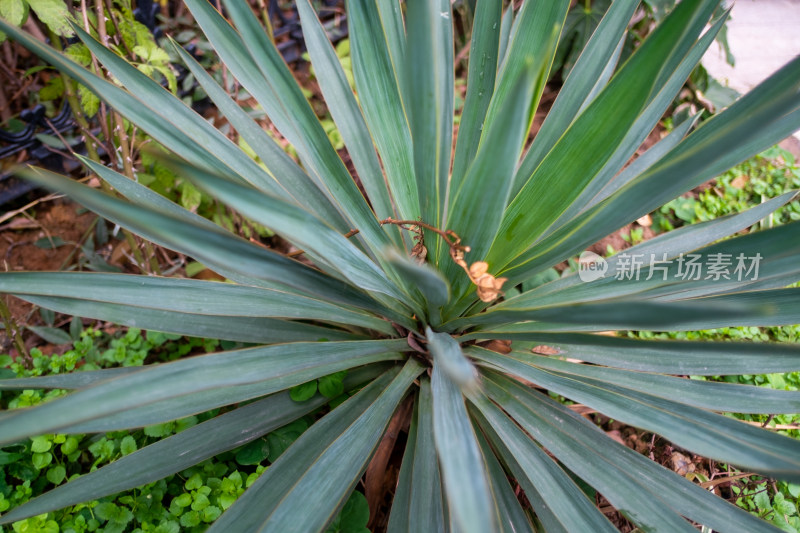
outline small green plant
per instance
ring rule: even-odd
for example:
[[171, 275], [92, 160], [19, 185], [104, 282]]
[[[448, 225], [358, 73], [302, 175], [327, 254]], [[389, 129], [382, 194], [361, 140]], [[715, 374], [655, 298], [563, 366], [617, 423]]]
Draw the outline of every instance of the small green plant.
[[[683, 196], [667, 203], [654, 215], [654, 223], [660, 230], [671, 230], [682, 225], [712, 220], [719, 217], [742, 212], [754, 206], [800, 187], [800, 168], [795, 163], [794, 157], [787, 151], [775, 146], [733, 168], [716, 178], [709, 187], [694, 195]], [[766, 228], [788, 222], [800, 220], [800, 202], [793, 201], [777, 209], [761, 222]]]
[[[273, 43], [243, 0], [223, 2], [232, 25], [206, 0], [185, 2], [226, 65], [297, 153], [299, 165], [181, 48], [175, 50], [259, 161], [143, 73], [76, 27], [82, 42], [130, 92], [106, 81], [5, 23], [0, 28], [86, 86], [173, 154], [154, 156], [175, 173], [302, 250], [302, 261], [240, 238], [103, 165], [86, 160], [87, 167], [124, 196], [123, 200], [38, 168], [20, 172], [35, 182], [62, 191], [117, 224], [193, 258], [226, 277], [231, 283], [99, 273], [0, 272], [0, 290], [56, 311], [178, 334], [217, 338], [251, 344], [110, 376], [107, 370], [1, 381], [0, 388], [71, 388], [62, 398], [0, 416], [0, 443], [13, 444], [44, 434], [89, 433], [162, 424], [219, 408], [216, 416], [139, 449], [6, 512], [0, 522], [12, 522], [150, 483], [252, 442], [242, 460], [269, 456], [273, 444], [262, 436], [317, 413], [300, 434], [210, 527], [210, 531], [321, 531], [342, 526], [346, 503], [363, 477], [367, 502], [385, 501], [386, 476], [398, 475], [390, 510], [384, 518], [390, 531], [613, 531], [616, 527], [587, 494], [599, 494], [642, 530], [695, 531], [694, 523], [720, 531], [772, 531], [775, 527], [607, 436], [554, 397], [583, 405], [716, 461], [790, 482], [800, 481], [799, 442], [722, 414], [792, 413], [800, 406], [798, 392], [684, 377], [790, 372], [800, 368], [800, 348], [782, 343], [667, 341], [597, 335], [608, 330], [665, 331], [800, 323], [798, 288], [798, 221], [727, 239], [795, 198], [794, 190], [741, 213], [668, 232], [604, 260], [582, 253], [574, 274], [554, 279], [544, 273], [606, 236], [769, 146], [800, 127], [800, 57], [691, 133], [692, 121], [685, 121], [628, 167], [624, 166], [669, 106], [724, 22], [717, 0], [682, 0], [616, 70], [615, 55], [638, 1], [613, 1], [581, 54], [529, 149], [525, 147], [534, 112], [543, 91], [570, 1], [524, 2], [519, 12], [503, 12], [500, 0], [477, 2], [466, 93], [454, 151], [454, 56], [451, 2], [408, 1], [405, 7], [359, 0], [348, 1], [351, 56], [358, 101], [309, 1], [298, 2], [308, 49], [325, 99], [359, 177], [350, 174]], [[355, 393], [327, 412], [324, 393], [297, 402], [340, 371], [347, 371], [341, 390]], [[174, 504], [196, 523], [204, 509], [216, 506], [200, 483]], [[699, 277], [685, 273], [689, 259], [707, 270]], [[128, 515], [108, 507], [107, 521], [123, 522]]]
[[791, 533], [795, 533], [800, 530], [800, 516], [798, 516], [798, 503], [800, 495], [800, 485], [779, 482], [780, 489], [774, 489], [765, 482], [757, 485], [753, 488], [746, 488], [732, 487], [733, 492], [738, 496], [737, 503], [741, 505], [746, 505], [748, 510], [753, 514], [770, 522], [782, 530]]
[[[168, 53], [159, 46], [149, 29], [144, 25], [135, 20], [130, 1], [124, 0], [114, 0], [109, 11], [105, 11], [107, 18], [105, 31], [117, 37], [119, 44], [111, 48], [121, 56], [130, 58], [133, 64], [142, 72], [158, 81], [164, 81], [171, 92], [177, 93], [177, 82], [175, 74], [170, 66]], [[39, 96], [42, 101], [59, 100], [64, 95], [65, 89], [64, 77], [53, 77], [39, 92]], [[81, 107], [87, 117], [93, 117], [98, 112], [100, 101], [93, 92], [81, 85], [78, 89]], [[92, 66], [92, 55], [84, 44], [79, 42], [67, 46], [64, 52], [78, 63], [88, 68]], [[96, 13], [89, 11], [87, 15], [93, 37], [99, 37]], [[68, 12], [63, 19], [72, 36], [69, 21], [71, 17]]]
[[621, 236], [625, 242], [633, 245], [641, 243], [644, 239], [644, 228], [631, 228], [630, 232], [622, 234]]
[[[32, 12], [55, 35], [64, 36], [72, 36], [73, 32], [69, 22], [73, 20], [70, 13], [68, 3], [63, 0], [1, 0], [0, 5], [0, 16], [17, 27], [22, 26], [28, 19]], [[6, 41], [6, 33], [0, 32], [0, 42]]]

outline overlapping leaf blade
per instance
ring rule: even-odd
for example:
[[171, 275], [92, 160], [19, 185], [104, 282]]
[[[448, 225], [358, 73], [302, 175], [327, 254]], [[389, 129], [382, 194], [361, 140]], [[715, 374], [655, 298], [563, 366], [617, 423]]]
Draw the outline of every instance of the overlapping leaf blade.
[[[415, 173], [418, 178], [421, 215], [423, 220], [437, 226], [442, 225], [446, 205], [452, 147], [454, 100], [453, 31], [450, 0], [439, 0], [426, 2], [408, 2], [407, 15], [406, 71], [403, 77], [406, 85], [406, 110], [412, 135]], [[428, 247], [434, 242], [439, 243], [439, 238], [428, 231]]]
[[22, 295], [50, 296], [126, 305], [143, 308], [213, 316], [268, 317], [299, 319], [311, 319], [349, 324], [378, 329], [386, 333], [394, 332], [383, 320], [317, 299], [302, 296], [282, 291], [207, 281], [118, 274], [59, 272], [44, 273], [10, 272], [0, 275], [0, 292]]
[[800, 121], [800, 59], [795, 59], [729, 107], [705, 123], [680, 143], [656, 164], [621, 190], [566, 224], [514, 261], [513, 274], [515, 279], [524, 279], [582, 250], [622, 226], [642, 216], [689, 189], [700, 184], [748, 157], [766, 149], [790, 134]]
[[[640, 494], [668, 513], [671, 509], [693, 520], [722, 531], [744, 528], [754, 531], [774, 531], [772, 526], [723, 500], [710, 492], [607, 437], [594, 426], [567, 408], [500, 375], [492, 373], [492, 381], [489, 385], [493, 398], [505, 408], [526, 421], [524, 425], [543, 445], [584, 479], [597, 487], [607, 487], [602, 493], [614, 501], [621, 501], [617, 508], [624, 509], [629, 505], [629, 500], [638, 499]], [[685, 525], [670, 518], [670, 531], [686, 529]], [[633, 520], [640, 523], [651, 522], [651, 516], [645, 516], [643, 521]]]
[[643, 340], [580, 333], [522, 332], [524, 323], [516, 327], [500, 328], [496, 331], [483, 331], [466, 335], [460, 338], [464, 341], [475, 339], [509, 339], [532, 349], [543, 345], [558, 351], [558, 356], [601, 365], [643, 372], [653, 372], [680, 375], [699, 375], [704, 376], [749, 374], [757, 372], [791, 372], [800, 367], [800, 347], [786, 343], [773, 343], [681, 341]]
[[[793, 308], [780, 309], [770, 303], [769, 298], [738, 298], [733, 297], [717, 297], [690, 299], [673, 302], [665, 302], [628, 298], [609, 299], [593, 302], [562, 305], [521, 307], [513, 309], [492, 309], [474, 316], [455, 320], [444, 325], [453, 328], [460, 328], [477, 325], [492, 325], [539, 320], [541, 324], [559, 324], [569, 331], [570, 325], [574, 325], [573, 331], [636, 330], [646, 329], [662, 331], [669, 330], [689, 330], [706, 329], [733, 324], [750, 325], [762, 325], [768, 323], [786, 323], [796, 317]], [[784, 295], [788, 307], [792, 296]]]
[[[694, 45], [648, 102], [639, 115], [627, 130], [626, 134], [605, 164], [561, 215], [559, 219], [568, 220], [574, 216], [582, 209], [589, 206], [590, 200], [596, 203], [594, 198], [613, 181], [633, 179], [636, 175], [616, 176], [638, 147], [642, 144], [664, 114], [681, 88], [727, 20], [727, 11], [715, 23]], [[555, 220], [554, 225], [558, 224], [559, 220]], [[610, 191], [604, 191], [607, 196]]]
[[404, 456], [397, 490], [392, 505], [388, 528], [389, 532], [447, 531], [448, 525], [444, 508], [444, 495], [434, 441], [432, 393], [429, 379], [423, 377], [420, 381], [419, 392], [415, 403], [416, 409], [408, 436], [408, 442]]
[[[587, 282], [581, 281], [580, 276], [574, 275], [546, 284], [499, 304], [497, 309], [523, 307], [535, 301], [537, 305], [550, 305], [561, 303], [594, 301], [635, 295], [647, 298], [678, 298], [719, 293], [734, 289], [746, 289], [753, 282], [790, 277], [783, 285], [790, 283], [793, 275], [800, 279], [800, 274], [791, 258], [800, 253], [800, 244], [792, 241], [800, 225], [796, 222], [762, 231], [753, 232], [707, 246], [703, 245], [756, 222], [797, 196], [793, 190], [742, 213], [706, 223], [686, 227], [657, 237], [617, 254], [606, 261], [608, 271], [600, 278]], [[715, 258], [720, 259], [720, 276], [701, 271], [693, 272], [686, 264], [699, 258], [709, 263]]]
[[[316, 177], [319, 185], [335, 203], [344, 217], [360, 230], [361, 235], [374, 253], [390, 243], [387, 233], [383, 232], [375, 216], [336, 152], [323, 128], [279, 52], [246, 3], [240, 0], [232, 0], [224, 2], [242, 37], [242, 41], [252, 61], [262, 74], [262, 79], [274, 93], [275, 102], [282, 107], [292, 129], [284, 134], [298, 151], [304, 163]], [[191, 2], [194, 11], [203, 9], [211, 14], [218, 26], [224, 27], [225, 22], [214, 12], [209, 12], [210, 4], [201, 2]]]
[[[0, 517], [0, 522], [9, 523], [78, 503], [95, 499], [152, 482], [185, 469], [218, 454], [245, 444], [306, 414], [325, 404], [328, 400], [320, 395], [304, 402], [296, 402], [290, 399], [288, 392], [282, 392], [218, 416], [140, 449], [101, 468], [58, 487], [38, 497]], [[378, 375], [379, 367], [367, 367], [349, 374], [345, 379], [346, 386], [351, 387]]]
[[481, 393], [472, 396], [470, 400], [476, 409], [471, 409], [475, 417], [511, 473], [524, 490], [529, 501], [546, 530], [555, 532], [584, 531], [613, 532], [617, 531], [566, 473], [499, 408]]
[[[150, 131], [153, 121], [161, 121], [174, 126], [178, 133], [182, 134], [201, 147], [203, 152], [218, 159], [220, 163], [205, 167], [223, 172], [230, 165], [240, 179], [273, 194], [296, 201], [280, 182], [276, 180], [256, 164], [252, 159], [197, 113], [131, 64], [104, 46], [80, 28], [76, 28], [77, 33], [87, 47], [120, 82], [132, 93], [137, 95], [138, 107], [133, 107], [126, 116], [135, 123], [141, 121], [143, 117], [148, 117], [148, 112], [152, 107], [155, 117], [141, 125]], [[122, 92], [113, 92], [107, 95], [100, 95], [118, 105]], [[55, 64], [64, 70], [64, 61]], [[97, 80], [94, 84], [100, 84], [102, 80]]]
[[488, 0], [477, 3], [470, 44], [470, 60], [468, 66], [466, 99], [460, 120], [452, 171], [450, 181], [450, 188], [458, 190], [465, 174], [477, 151], [481, 136], [484, 121], [493, 93], [500, 55], [500, 41], [502, 33], [497, 31], [501, 21], [510, 16], [513, 10], [509, 9], [504, 17], [502, 14], [502, 0]]
[[[218, 131], [172, 96], [161, 87], [156, 85], [159, 98], [154, 102], [160, 104], [161, 97], [168, 99], [172, 103], [166, 108], [162, 108], [158, 112], [126, 91], [101, 78], [17, 28], [10, 26], [0, 19], [0, 27], [13, 38], [93, 91], [104, 100], [114, 102], [115, 109], [146, 131], [157, 141], [177, 154], [199, 165], [229, 173], [243, 180], [252, 179], [262, 186], [280, 194], [281, 188], [259, 167]], [[185, 129], [180, 128], [169, 120], [167, 116], [184, 120]], [[227, 154], [225, 159], [220, 159], [211, 148], [219, 154]], [[92, 38], [86, 37], [90, 43]]]
[[[657, 162], [681, 141], [695, 124], [701, 113], [699, 113], [693, 117], [688, 118], [675, 126], [673, 130], [642, 154], [616, 175], [594, 196], [585, 195], [591, 199], [587, 202], [582, 202], [580, 196], [573, 204], [581, 211], [590, 208], [611, 195], [637, 177]], [[567, 218], [570, 214], [569, 209], [563, 217]]]
[[14, 442], [22, 438], [50, 432], [126, 410], [203, 391], [258, 383], [262, 384], [261, 395], [281, 390], [336, 371], [373, 362], [395, 358], [394, 351], [404, 349], [404, 340], [374, 341], [299, 343], [283, 344], [225, 352], [191, 358], [154, 366], [82, 389], [61, 399], [26, 410], [21, 410], [0, 422], [2, 442]]
[[492, 361], [493, 366], [576, 401], [592, 407], [617, 420], [660, 434], [677, 445], [719, 461], [790, 480], [800, 480], [800, 443], [788, 437], [772, 433], [708, 411], [592, 378], [586, 378], [538, 368], [533, 366], [516, 362], [509, 358], [500, 357]]
[[[761, 387], [710, 381], [703, 381], [656, 374], [648, 374], [592, 365], [576, 364], [549, 357], [545, 357], [513, 351], [503, 356], [518, 362], [557, 372], [591, 378], [705, 409], [725, 412], [748, 413], [795, 413], [800, 411], [800, 392], [796, 391], [777, 390]], [[476, 350], [477, 358], [491, 362], [497, 356], [485, 350]]]
[[[526, 182], [509, 206], [499, 233], [493, 245], [488, 260], [489, 264], [505, 265], [515, 258], [563, 212], [608, 160], [649, 101], [651, 94], [661, 88], [663, 76], [673, 74], [666, 65], [683, 57], [707, 21], [716, 1], [681, 2], [637, 50], [607, 86], [572, 124]], [[604, 128], [613, 115], [615, 128]]]
[[257, 155], [270, 173], [292, 196], [295, 201], [320, 217], [331, 222], [335, 226], [341, 224], [342, 217], [315, 183], [267, 133], [227, 94], [189, 53], [173, 42], [174, 47], [189, 70], [209, 97], [235, 128], [241, 137]]
[[494, 452], [484, 437], [476, 426], [476, 432], [483, 456], [488, 468], [490, 484], [496, 508], [498, 522], [500, 526], [500, 530], [508, 533], [525, 532], [535, 532], [521, 504], [508, 480], [507, 476]]
[[0, 389], [5, 390], [42, 389], [78, 389], [125, 374], [141, 370], [141, 367], [118, 367], [96, 370], [24, 378], [14, 378], [0, 379]]
[[69, 315], [80, 316], [108, 321], [123, 325], [168, 333], [204, 338], [211, 338], [252, 343], [267, 343], [327, 340], [354, 340], [364, 336], [337, 329], [329, 328], [314, 324], [269, 318], [194, 314], [143, 308], [117, 304], [69, 298], [25, 295], [22, 299], [44, 308]]
[[356, 286], [403, 300], [402, 293], [378, 266], [365, 254], [359, 250], [345, 237], [304, 210], [294, 205], [283, 202], [278, 199], [178, 162], [168, 162], [183, 176], [191, 180], [246, 216], [271, 228], [339, 273]]
[[459, 530], [467, 532], [484, 533], [497, 531], [498, 527], [485, 464], [480, 451], [473, 428], [469, 420], [461, 390], [457, 383], [450, 378], [440, 362], [435, 362], [431, 384], [433, 396], [433, 434], [445, 489], [451, 521]]
[[[527, 64], [520, 73], [496, 119], [487, 126], [477, 153], [459, 188], [451, 190], [450, 207], [448, 214], [447, 228], [459, 235], [470, 250], [466, 255], [468, 262], [482, 261], [501, 223], [504, 208], [510, 195], [516, 162], [524, 144], [529, 125], [530, 103], [538, 84], [543, 84], [546, 71], [543, 65]], [[440, 254], [440, 263], [453, 281], [456, 295], [460, 293], [470, 281], [461, 273], [460, 267], [449, 259], [449, 250], [441, 249]]]
[[533, 143], [520, 164], [515, 179], [514, 195], [516, 194], [544, 157], [570, 125], [582, 107], [586, 105], [593, 88], [601, 78], [607, 65], [612, 59], [619, 42], [623, 37], [634, 10], [639, 2], [635, 0], [617, 1], [612, 3], [566, 80]]
[[192, 256], [212, 268], [218, 265], [225, 270], [232, 270], [248, 276], [270, 281], [273, 287], [291, 287], [304, 293], [321, 295], [334, 301], [348, 303], [364, 302], [365, 298], [350, 286], [276, 253], [229, 234], [220, 228], [212, 229], [210, 224], [197, 224], [154, 209], [136, 206], [42, 169], [37, 169], [20, 173], [27, 178], [41, 185], [63, 192], [107, 219], [126, 227], [156, 243]]
[[[516, 20], [508, 42], [506, 53], [498, 74], [491, 102], [487, 111], [483, 130], [487, 131], [506, 105], [523, 70], [527, 69], [533, 55], [536, 74], [542, 73], [542, 77], [546, 80], [552, 63], [557, 41], [567, 13], [569, 2], [565, 0], [555, 0], [550, 2], [524, 2]], [[529, 108], [536, 108], [544, 88], [544, 80], [537, 86]], [[528, 127], [532, 119], [532, 110], [528, 108]]]
[[[423, 367], [410, 359], [392, 381], [378, 379], [315, 424], [294, 443], [212, 526], [208, 531], [313, 531], [322, 530], [333, 516], [361, 475], [395, 409]], [[313, 507], [306, 505], [311, 491], [319, 497]], [[303, 508], [307, 511], [298, 515], [298, 508]]]
[[347, 147], [358, 175], [363, 183], [372, 206], [379, 218], [384, 219], [395, 215], [390, 196], [386, 188], [380, 163], [375, 152], [370, 134], [335, 52], [332, 47], [322, 26], [307, 0], [297, 2], [298, 12], [303, 23], [304, 37], [323, 94], [328, 104], [328, 108]]
[[[402, 92], [407, 88], [402, 84], [403, 75], [406, 71], [406, 57], [407, 53], [406, 49], [407, 43], [405, 25], [403, 14], [403, 9], [400, 3], [391, 1], [376, 1], [379, 18], [385, 35], [386, 47], [390, 56], [393, 73], [395, 78], [395, 82]], [[410, 95], [404, 95], [406, 98]]]
[[[419, 199], [419, 187], [414, 170], [413, 144], [396, 74], [406, 70], [396, 62], [405, 62], [405, 52], [396, 43], [402, 38], [402, 18], [398, 25], [399, 5], [390, 6], [388, 2], [374, 2], [362, 0], [348, 0], [347, 5], [349, 16], [348, 20], [355, 82], [364, 116], [384, 165], [385, 176], [397, 211], [400, 217], [407, 220], [416, 220], [421, 214]], [[395, 46], [387, 49], [386, 34]]]
[[[208, 220], [177, 205], [151, 190], [101, 165], [82, 158], [81, 160], [100, 177], [133, 203], [175, 216], [200, 226], [208, 228], [212, 234], [219, 234], [219, 227]], [[236, 254], [232, 256], [238, 260], [231, 263], [222, 263], [217, 261], [215, 267], [216, 271], [237, 282], [248, 285], [261, 286], [269, 289], [274, 288], [275, 284], [267, 282], [257, 275], [249, 274], [242, 274], [240, 265], [248, 263], [248, 259]], [[353, 292], [351, 302], [358, 301], [358, 307], [377, 312], [398, 323], [409, 327], [411, 323], [409, 318], [391, 307], [382, 306], [365, 295]], [[285, 261], [285, 258], [278, 258], [278, 261]], [[312, 271], [311, 275], [320, 275]], [[257, 255], [261, 254], [260, 250]]]

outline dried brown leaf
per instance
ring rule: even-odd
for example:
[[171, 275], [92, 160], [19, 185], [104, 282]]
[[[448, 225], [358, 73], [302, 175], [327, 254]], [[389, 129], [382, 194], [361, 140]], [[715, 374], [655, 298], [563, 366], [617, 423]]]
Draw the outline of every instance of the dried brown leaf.
[[539, 345], [532, 348], [531, 351], [534, 353], [542, 355], [558, 355], [564, 353], [558, 348], [545, 345]]

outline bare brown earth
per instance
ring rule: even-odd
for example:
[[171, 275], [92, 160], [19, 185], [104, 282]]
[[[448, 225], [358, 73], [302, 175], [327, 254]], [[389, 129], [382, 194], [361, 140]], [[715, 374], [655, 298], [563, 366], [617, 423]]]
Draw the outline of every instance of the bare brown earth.
[[[0, 255], [3, 271], [42, 270], [59, 270], [69, 266], [70, 258], [74, 258], [80, 240], [96, 217], [68, 200], [59, 199], [52, 202], [41, 204], [25, 214], [13, 218], [0, 226]], [[32, 306], [13, 297], [9, 303], [13, 318], [24, 321]], [[59, 240], [67, 244], [53, 248], [52, 244], [58, 244]]]

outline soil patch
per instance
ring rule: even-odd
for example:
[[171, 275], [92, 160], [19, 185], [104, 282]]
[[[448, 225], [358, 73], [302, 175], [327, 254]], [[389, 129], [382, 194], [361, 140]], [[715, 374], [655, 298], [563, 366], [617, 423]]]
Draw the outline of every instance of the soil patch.
[[[39, 205], [36, 213], [28, 211], [13, 218], [0, 226], [0, 255], [3, 271], [57, 271], [69, 266], [79, 249], [81, 240], [97, 216], [81, 207], [65, 199], [58, 199], [51, 202]], [[14, 318], [24, 323], [33, 305], [9, 296], [9, 305]]]

